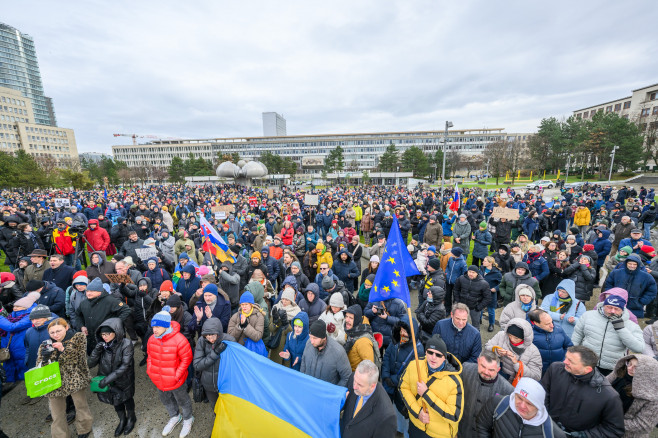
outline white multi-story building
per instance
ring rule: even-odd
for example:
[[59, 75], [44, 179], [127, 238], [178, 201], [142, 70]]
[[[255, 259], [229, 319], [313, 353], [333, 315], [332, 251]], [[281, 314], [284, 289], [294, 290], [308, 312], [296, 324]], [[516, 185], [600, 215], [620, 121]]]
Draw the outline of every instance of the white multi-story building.
[[[244, 160], [255, 160], [268, 152], [293, 159], [300, 167], [303, 173], [314, 173], [322, 165], [329, 152], [340, 145], [343, 149], [345, 167], [357, 170], [374, 169], [378, 167], [380, 158], [390, 144], [394, 144], [400, 153], [413, 146], [417, 146], [426, 153], [431, 153], [442, 148], [444, 137], [444, 131], [413, 131], [406, 132], [312, 135], [305, 135], [278, 137], [257, 137], [154, 141], [145, 144], [112, 146], [114, 158], [126, 162], [129, 167], [142, 166], [146, 163], [158, 167], [168, 167], [173, 157], [177, 156], [186, 159], [190, 154], [217, 162], [218, 155], [237, 153]], [[454, 150], [458, 151], [466, 157], [480, 155], [488, 143], [505, 140], [525, 145], [532, 134], [525, 133], [505, 133], [503, 128], [486, 129], [452, 130], [448, 132], [446, 147], [447, 152]]]
[[287, 131], [286, 122], [285, 118], [281, 115], [275, 112], [262, 112], [263, 128], [264, 136], [267, 137], [277, 136], [278, 137], [287, 135]]

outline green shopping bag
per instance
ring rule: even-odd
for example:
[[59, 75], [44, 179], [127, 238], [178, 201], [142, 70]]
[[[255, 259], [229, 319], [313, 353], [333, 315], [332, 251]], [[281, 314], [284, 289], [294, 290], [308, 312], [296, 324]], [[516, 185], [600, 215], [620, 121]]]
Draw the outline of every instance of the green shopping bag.
[[54, 362], [44, 366], [31, 369], [24, 374], [26, 389], [27, 387], [27, 395], [32, 398], [40, 397], [61, 387], [61, 376], [58, 362]]

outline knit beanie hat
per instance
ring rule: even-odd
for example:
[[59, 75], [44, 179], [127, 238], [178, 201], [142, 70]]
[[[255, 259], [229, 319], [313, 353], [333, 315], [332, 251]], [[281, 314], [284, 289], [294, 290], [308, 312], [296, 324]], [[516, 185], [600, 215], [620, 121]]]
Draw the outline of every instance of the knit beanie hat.
[[322, 281], [322, 288], [326, 290], [332, 289], [335, 285], [333, 278], [327, 275], [327, 276], [324, 277]]
[[73, 276], [73, 278], [72, 285], [79, 284], [89, 285], [88, 284], [89, 282], [88, 277], [86, 271], [82, 270], [76, 272]]
[[256, 259], [261, 260], [262, 258], [261, 254], [258, 251], [254, 251], [251, 255], [251, 259]]
[[429, 261], [429, 266], [435, 270], [439, 270], [441, 268], [440, 261], [438, 258], [434, 258]]
[[484, 229], [486, 229], [487, 225], [486, 221], [482, 221], [479, 225], [479, 228]]
[[506, 328], [506, 333], [516, 337], [520, 339], [524, 339], [524, 332], [523, 328], [518, 326], [519, 325], [511, 324]]
[[287, 299], [293, 303], [295, 302], [295, 291], [294, 289], [290, 287], [286, 287], [282, 292], [280, 298], [283, 299]]
[[216, 285], [212, 283], [210, 283], [203, 288], [203, 293], [210, 293], [216, 296], [218, 296], [218, 289]]
[[173, 284], [170, 280], [164, 280], [160, 287], [160, 291], [168, 291], [172, 292], [174, 291]]
[[176, 307], [174, 308], [179, 308], [182, 306], [182, 302], [181, 298], [178, 294], [174, 294], [168, 298], [165, 304], [171, 308]]
[[623, 251], [627, 253], [629, 255], [633, 253], [633, 248], [629, 246], [625, 246], [621, 248], [620, 247], [619, 251]]
[[310, 329], [310, 335], [311, 335], [318, 338], [325, 338], [327, 337], [326, 326], [325, 322], [321, 320], [318, 319], [311, 324]]
[[369, 261], [371, 262], [375, 262], [379, 263], [380, 261], [380, 260], [379, 256], [375, 254], [371, 256]]
[[29, 292], [37, 291], [45, 286], [44, 282], [40, 280], [30, 280], [26, 285], [26, 291]]
[[255, 305], [254, 298], [254, 297], [252, 293], [248, 291], [246, 291], [241, 295], [240, 300], [240, 304], [248, 303], [253, 305], [254, 303]]
[[189, 256], [186, 252], [182, 252], [179, 256], [178, 260], [185, 259], [189, 260]]
[[371, 287], [374, 282], [376, 276], [375, 274], [371, 274], [367, 276], [365, 281], [364, 283], [367, 287]]
[[608, 295], [604, 301], [604, 305], [608, 305], [612, 306], [617, 307], [623, 310], [626, 306], [627, 302], [621, 297], [617, 295]]
[[40, 297], [40, 294], [37, 292], [30, 292], [25, 296], [14, 302], [14, 307], [22, 307], [26, 309], [30, 308]]
[[33, 308], [29, 315], [29, 319], [32, 320], [44, 318], [50, 318], [51, 314], [51, 312], [48, 306], [41, 304], [40, 304]]
[[170, 306], [165, 305], [160, 312], [156, 313], [153, 317], [151, 321], [151, 327], [156, 327], [170, 328], [171, 324]]
[[338, 292], [333, 294], [332, 294], [329, 301], [329, 306], [343, 308], [345, 304], [343, 298], [342, 293]]
[[436, 253], [436, 246], [432, 245], [427, 248], [427, 251], [431, 251], [435, 253]]
[[479, 273], [479, 268], [475, 265], [470, 265], [467, 270], [469, 271], [473, 271], [474, 272]]
[[451, 253], [456, 257], [461, 257], [463, 254], [463, 250], [461, 247], [457, 246], [457, 247], [452, 248]]
[[102, 281], [98, 277], [94, 279], [88, 284], [87, 289], [89, 291], [94, 291], [103, 292], [104, 290]]
[[586, 244], [584, 245], [583, 246], [583, 251], [590, 251], [594, 250], [594, 245], [592, 244]]
[[296, 267], [301, 270], [301, 266], [299, 262], [297, 261], [295, 261], [290, 265]]
[[425, 347], [425, 351], [431, 349], [439, 352], [445, 357], [447, 357], [447, 348], [445, 343], [439, 334], [435, 334], [426, 341]]
[[653, 257], [654, 255], [655, 257], [655, 250], [652, 246], [648, 245], [642, 245], [640, 249], [643, 252]]

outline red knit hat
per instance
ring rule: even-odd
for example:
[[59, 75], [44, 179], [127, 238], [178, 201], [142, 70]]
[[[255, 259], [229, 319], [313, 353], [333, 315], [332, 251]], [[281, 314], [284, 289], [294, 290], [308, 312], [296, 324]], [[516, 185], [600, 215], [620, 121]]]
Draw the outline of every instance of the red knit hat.
[[170, 280], [164, 280], [160, 287], [160, 291], [168, 291], [172, 292], [174, 291], [173, 284]]
[[640, 247], [641, 251], [651, 256], [652, 257], [656, 255], [655, 253], [655, 249], [652, 246], [648, 245], [644, 245]]
[[590, 251], [594, 250], [594, 245], [592, 244], [586, 244], [584, 245], [583, 246], [583, 251]]
[[73, 276], [72, 285], [79, 284], [83, 284], [88, 285], [89, 282], [88, 277], [86, 271], [82, 270], [76, 272]]

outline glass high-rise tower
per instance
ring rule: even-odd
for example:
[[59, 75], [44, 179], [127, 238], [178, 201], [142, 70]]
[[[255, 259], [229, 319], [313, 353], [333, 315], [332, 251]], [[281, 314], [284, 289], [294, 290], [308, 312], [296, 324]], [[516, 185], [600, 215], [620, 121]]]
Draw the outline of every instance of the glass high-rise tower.
[[54, 109], [51, 99], [45, 96], [33, 38], [6, 24], [0, 22], [0, 86], [7, 87], [21, 92], [23, 96], [31, 99], [35, 118], [34, 123], [52, 126], [57, 126]]

